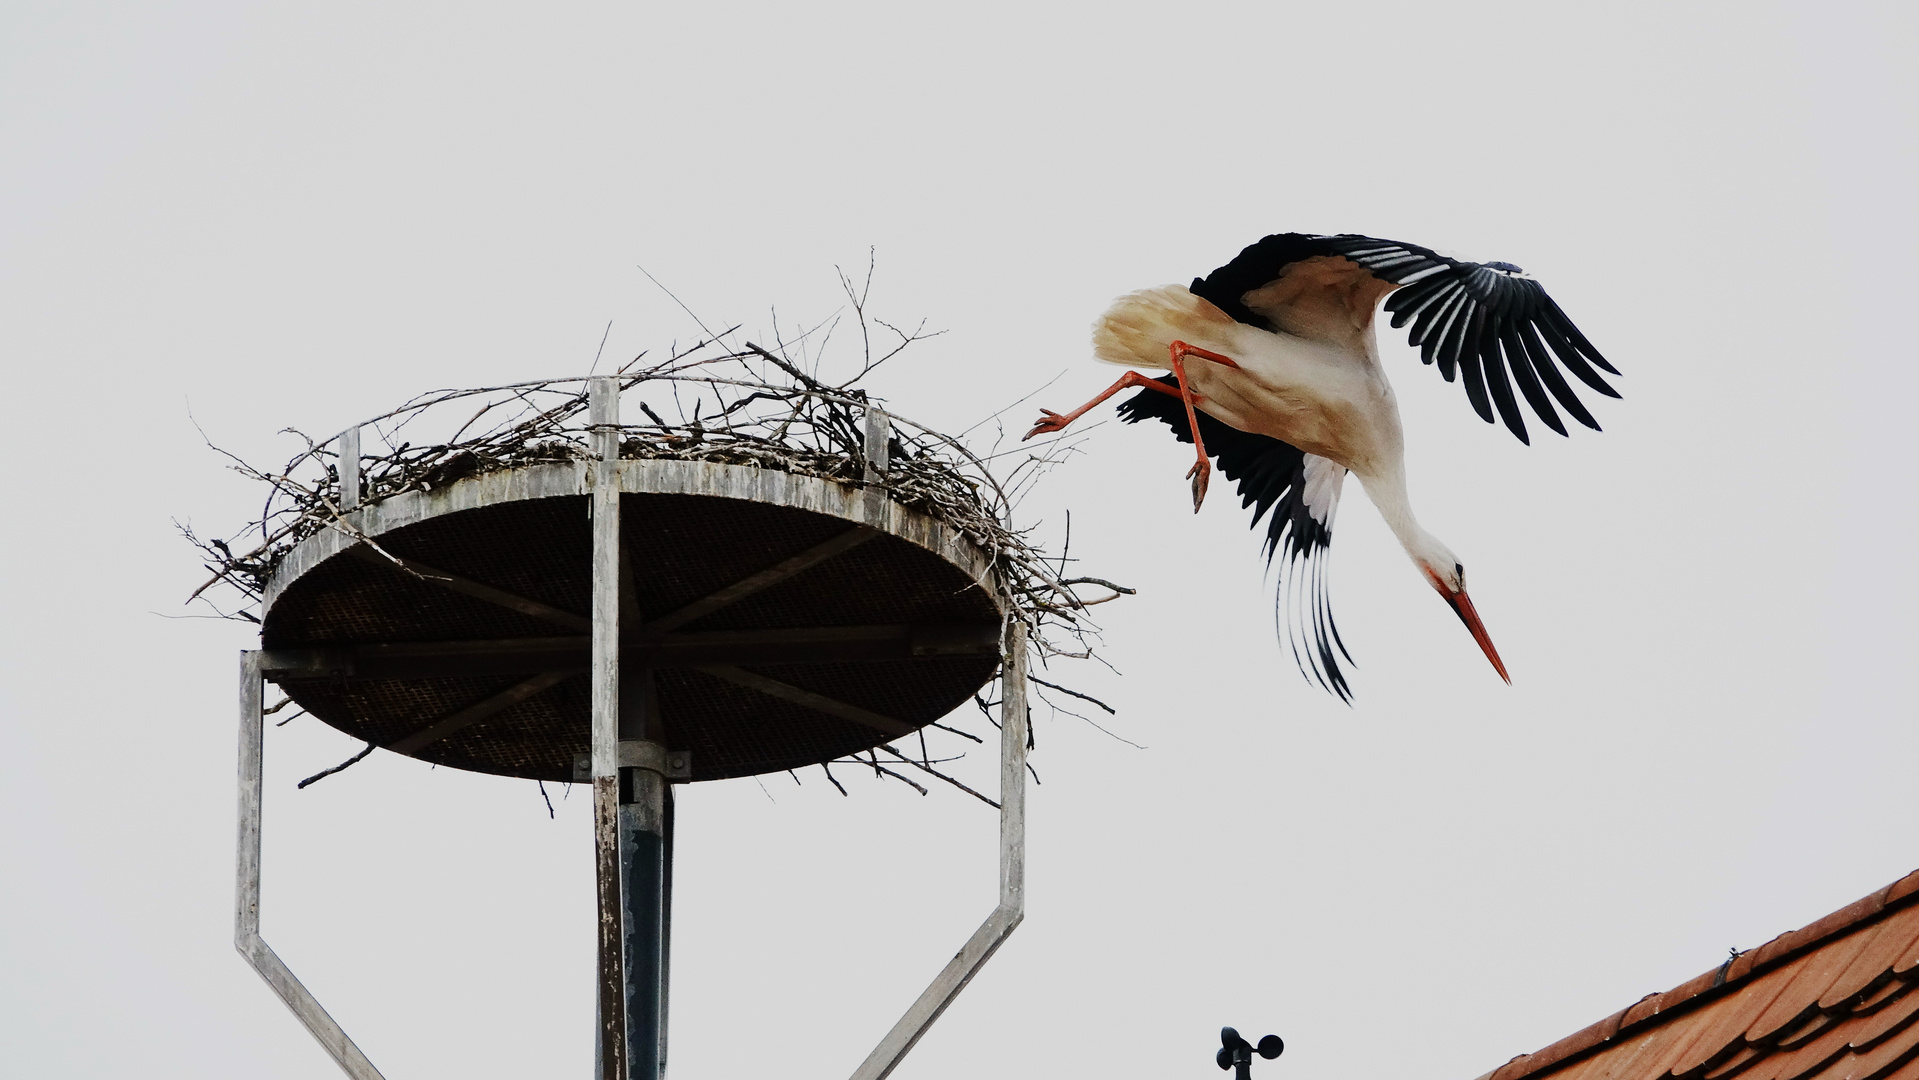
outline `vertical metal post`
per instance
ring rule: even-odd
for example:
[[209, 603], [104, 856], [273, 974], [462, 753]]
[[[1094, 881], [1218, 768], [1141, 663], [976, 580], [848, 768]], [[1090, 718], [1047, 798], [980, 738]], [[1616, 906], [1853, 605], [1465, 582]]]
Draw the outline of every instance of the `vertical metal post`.
[[260, 937], [259, 901], [261, 884], [264, 705], [264, 680], [258, 651], [248, 650], [241, 653], [239, 697], [239, 757], [238, 762], [239, 816], [235, 913], [235, 946], [245, 955], [251, 942]]
[[340, 488], [340, 508], [343, 512], [354, 509], [360, 504], [362, 495], [361, 446], [361, 427], [355, 426], [343, 433], [339, 438], [338, 469]]
[[863, 477], [868, 483], [884, 479], [889, 466], [889, 446], [891, 435], [891, 424], [889, 415], [878, 406], [868, 405], [865, 416], [863, 446], [865, 461]]
[[1001, 692], [1002, 767], [1001, 776], [1000, 908], [1016, 913], [1015, 924], [1023, 914], [1026, 756], [1028, 745], [1027, 627], [1015, 618], [1006, 636]]
[[619, 598], [618, 383], [614, 377], [602, 377], [589, 380], [589, 415], [594, 463], [590, 506], [592, 514], [591, 751], [598, 906], [598, 1080], [628, 1080], [623, 952], [618, 750], [620, 709], [619, 662]]
[[891, 420], [884, 410], [869, 404], [864, 417], [863, 448], [864, 461], [863, 479], [869, 485], [864, 494], [864, 510], [867, 522], [872, 525], [884, 521], [888, 499], [882, 486], [889, 466], [889, 446], [891, 435]]

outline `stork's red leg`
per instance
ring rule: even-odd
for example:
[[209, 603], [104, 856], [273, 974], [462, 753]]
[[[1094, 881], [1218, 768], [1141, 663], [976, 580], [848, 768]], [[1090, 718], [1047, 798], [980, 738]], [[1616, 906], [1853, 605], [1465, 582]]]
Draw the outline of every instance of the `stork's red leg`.
[[1028, 440], [1040, 434], [1060, 431], [1097, 405], [1124, 389], [1138, 387], [1154, 390], [1175, 397], [1182, 396], [1180, 391], [1129, 370], [1107, 389], [1077, 409], [1064, 415], [1043, 409], [1041, 418], [1022, 440]]
[[1110, 387], [1077, 409], [1064, 415], [1043, 409], [1041, 418], [1022, 439], [1030, 439], [1041, 434], [1061, 431], [1073, 421], [1123, 389], [1138, 387], [1180, 398], [1185, 405], [1197, 455], [1197, 462], [1187, 475], [1192, 484], [1195, 513], [1199, 510], [1207, 489], [1211, 468], [1199, 431], [1195, 404], [1200, 396], [1192, 392], [1184, 368], [1184, 359], [1189, 355], [1216, 362], [1235, 369], [1241, 367], [1232, 359], [1216, 352], [1192, 346], [1182, 341], [1174, 341], [1169, 346], [1172, 370], [1178, 382], [1177, 389], [1131, 371], [1127, 372]]
[[1196, 408], [1197, 395], [1192, 392], [1184, 367], [1184, 357], [1191, 355], [1223, 364], [1234, 369], [1241, 367], [1229, 357], [1176, 340], [1169, 345], [1171, 367], [1180, 387], [1179, 394], [1185, 405], [1198, 461], [1186, 475], [1191, 483], [1195, 514], [1199, 511], [1207, 490], [1211, 467], [1197, 421]]

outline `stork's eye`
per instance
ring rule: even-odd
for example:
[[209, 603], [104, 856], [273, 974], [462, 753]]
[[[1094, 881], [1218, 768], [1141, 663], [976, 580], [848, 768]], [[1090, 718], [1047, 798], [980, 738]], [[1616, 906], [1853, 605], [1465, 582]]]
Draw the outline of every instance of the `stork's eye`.
[[1457, 580], [1463, 584], [1464, 571], [1463, 570], [1463, 564], [1455, 563], [1455, 575]]

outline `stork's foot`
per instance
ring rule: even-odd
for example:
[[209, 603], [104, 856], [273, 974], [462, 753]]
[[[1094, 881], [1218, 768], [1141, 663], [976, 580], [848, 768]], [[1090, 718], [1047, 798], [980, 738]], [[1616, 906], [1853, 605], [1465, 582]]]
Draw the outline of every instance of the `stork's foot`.
[[1209, 462], [1202, 456], [1189, 471], [1187, 475], [1191, 485], [1194, 513], [1199, 512], [1208, 488], [1208, 483], [1212, 469]]
[[1200, 427], [1196, 406], [1198, 395], [1194, 393], [1185, 371], [1184, 359], [1191, 354], [1237, 369], [1239, 365], [1230, 358], [1210, 351], [1194, 347], [1183, 341], [1174, 341], [1169, 345], [1170, 365], [1179, 385], [1178, 395], [1184, 404], [1190, 431], [1198, 459], [1187, 475], [1191, 483], [1195, 513], [1199, 512], [1207, 489], [1211, 468]]
[[1029, 440], [1041, 434], [1048, 434], [1062, 431], [1072, 422], [1073, 416], [1057, 413], [1050, 410], [1042, 409], [1040, 418], [1032, 429], [1023, 436], [1022, 441]]
[[1099, 404], [1123, 389], [1138, 387], [1177, 397], [1181, 392], [1155, 380], [1149, 379], [1135, 372], [1128, 371], [1110, 387], [1078, 409], [1066, 414], [1061, 414], [1042, 408], [1040, 418], [1021, 441], [1026, 441], [1039, 435], [1062, 431], [1072, 422]]

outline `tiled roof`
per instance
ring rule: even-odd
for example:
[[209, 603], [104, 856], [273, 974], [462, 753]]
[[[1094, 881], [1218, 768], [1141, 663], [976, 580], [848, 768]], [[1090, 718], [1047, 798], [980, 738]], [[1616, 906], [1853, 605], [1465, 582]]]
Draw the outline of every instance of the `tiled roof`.
[[1519, 1056], [1478, 1080], [1919, 1080], [1919, 870], [1901, 880], [1802, 929], [1784, 934], [1664, 993], [1649, 995], [1634, 1005], [1533, 1054]]

